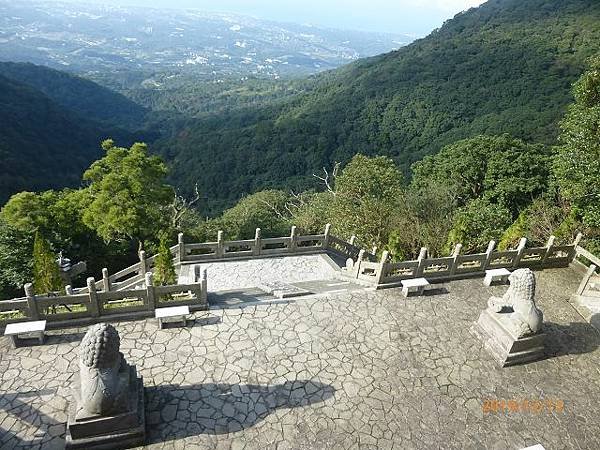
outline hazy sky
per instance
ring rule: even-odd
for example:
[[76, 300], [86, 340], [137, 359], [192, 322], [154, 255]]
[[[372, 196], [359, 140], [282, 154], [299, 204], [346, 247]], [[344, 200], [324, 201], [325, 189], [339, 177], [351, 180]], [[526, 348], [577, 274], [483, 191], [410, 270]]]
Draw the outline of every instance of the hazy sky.
[[383, 31], [424, 35], [441, 25], [443, 21], [452, 17], [459, 12], [484, 2], [486, 0], [211, 0], [78, 0], [84, 2], [108, 4], [179, 8], [192, 8], [213, 11], [235, 12], [274, 20], [321, 25], [338, 28], [360, 29], [374, 31]]

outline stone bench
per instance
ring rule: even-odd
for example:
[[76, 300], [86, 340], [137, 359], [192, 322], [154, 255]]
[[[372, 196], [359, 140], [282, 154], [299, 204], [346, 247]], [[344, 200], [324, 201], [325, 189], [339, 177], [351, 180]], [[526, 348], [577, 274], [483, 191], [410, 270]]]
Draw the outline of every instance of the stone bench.
[[401, 283], [402, 285], [402, 292], [405, 297], [408, 297], [411, 293], [415, 293], [417, 295], [422, 295], [426, 287], [431, 284], [424, 278], [416, 278], [414, 279], [403, 280]]
[[184, 328], [187, 324], [187, 317], [190, 313], [189, 306], [178, 306], [176, 307], [171, 307], [157, 308], [155, 311], [155, 316], [158, 320], [159, 329], [163, 329], [163, 323], [182, 322]]
[[5, 336], [10, 337], [13, 347], [16, 348], [19, 346], [20, 335], [24, 335], [33, 336], [39, 340], [40, 344], [43, 344], [45, 336], [44, 334], [46, 326], [46, 319], [41, 321], [33, 321], [7, 324], [4, 334]]
[[496, 269], [486, 270], [486, 274], [484, 280], [484, 285], [489, 286], [495, 282], [499, 282], [506, 283], [511, 273], [508, 269], [504, 268], [499, 268], [501, 269]]

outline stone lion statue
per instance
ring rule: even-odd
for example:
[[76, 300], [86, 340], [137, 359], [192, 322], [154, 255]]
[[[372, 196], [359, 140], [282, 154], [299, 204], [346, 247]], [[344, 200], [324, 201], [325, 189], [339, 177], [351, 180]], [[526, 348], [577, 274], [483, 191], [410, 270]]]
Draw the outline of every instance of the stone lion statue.
[[116, 329], [110, 324], [100, 323], [89, 328], [80, 345], [80, 358], [81, 406], [88, 414], [105, 415], [118, 413], [127, 408], [126, 387], [123, 382], [125, 377], [121, 376], [127, 369], [127, 364], [119, 350], [120, 346], [120, 338]]
[[535, 287], [536, 283], [534, 273], [529, 269], [518, 269], [509, 276], [510, 286], [504, 297], [491, 297], [488, 302], [488, 306], [494, 313], [507, 314], [509, 318], [506, 323], [516, 335], [519, 338], [536, 333], [540, 331], [543, 323], [543, 315], [542, 311], [538, 309], [535, 303]]

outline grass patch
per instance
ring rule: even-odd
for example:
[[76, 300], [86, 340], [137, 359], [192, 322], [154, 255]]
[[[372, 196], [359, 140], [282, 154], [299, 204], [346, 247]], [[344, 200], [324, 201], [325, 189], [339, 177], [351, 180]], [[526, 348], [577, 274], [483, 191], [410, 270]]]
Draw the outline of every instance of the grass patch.
[[178, 293], [163, 295], [158, 298], [158, 304], [177, 302], [188, 301], [195, 301], [196, 299], [195, 295], [188, 292], [181, 292], [183, 293]]
[[45, 315], [47, 316], [51, 316], [55, 314], [62, 314], [75, 313], [84, 312], [88, 309], [82, 304], [60, 304], [62, 305], [57, 305], [53, 307], [46, 308]]
[[12, 311], [0, 312], [0, 322], [5, 322], [10, 320], [14, 320], [23, 319], [27, 317], [23, 312], [19, 310], [20, 311]]
[[121, 308], [139, 306], [143, 306], [144, 302], [143, 299], [135, 298], [127, 298], [120, 300], [112, 301], [109, 303], [104, 303], [103, 308], [105, 310], [116, 310]]

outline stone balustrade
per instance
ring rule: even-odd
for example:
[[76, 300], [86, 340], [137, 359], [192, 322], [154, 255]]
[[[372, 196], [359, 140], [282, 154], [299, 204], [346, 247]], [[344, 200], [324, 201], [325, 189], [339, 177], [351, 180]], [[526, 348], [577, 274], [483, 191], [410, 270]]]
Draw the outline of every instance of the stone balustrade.
[[457, 244], [452, 254], [447, 257], [429, 258], [427, 248], [422, 248], [418, 258], [414, 260], [395, 262], [389, 261], [389, 253], [385, 250], [378, 262], [365, 258], [364, 252], [353, 258], [342, 271], [343, 277], [355, 279], [380, 287], [391, 287], [399, 284], [402, 280], [421, 277], [442, 281], [456, 279], [467, 276], [484, 275], [486, 270], [502, 268], [512, 269], [523, 268], [541, 269], [546, 268], [567, 267], [576, 257], [582, 253], [578, 244], [582, 237], [580, 234], [571, 245], [555, 245], [555, 239], [552, 235], [545, 247], [526, 248], [527, 240], [522, 237], [516, 249], [503, 251], [496, 250], [496, 242], [491, 240], [485, 253], [471, 254], [465, 255], [461, 254], [462, 244]]
[[9, 312], [17, 316], [3, 323], [9, 323], [44, 319], [58, 328], [64, 325], [72, 325], [75, 321], [82, 324], [96, 323], [109, 319], [128, 319], [152, 317], [156, 308], [163, 306], [189, 306], [191, 310], [198, 310], [207, 309], [207, 271], [203, 271], [198, 282], [184, 285], [155, 286], [153, 282], [153, 276], [151, 272], [146, 272], [143, 287], [136, 287], [122, 291], [100, 290], [96, 288], [97, 283], [94, 278], [88, 278], [86, 292], [75, 293], [70, 289], [66, 290], [74, 294], [58, 296], [35, 296], [31, 282], [25, 285], [26, 298], [0, 301], [0, 312]]
[[[485, 274], [485, 270], [502, 268], [513, 269], [525, 267], [535, 269], [568, 266], [575, 258], [582, 257], [600, 266], [600, 260], [579, 246], [581, 235], [570, 245], [555, 245], [555, 240], [552, 236], [545, 247], [527, 248], [527, 240], [523, 237], [515, 250], [498, 251], [494, 241], [490, 242], [485, 253], [461, 254], [462, 244], [457, 244], [450, 256], [429, 258], [427, 248], [422, 248], [417, 259], [398, 262], [389, 262], [389, 253], [385, 250], [378, 259], [373, 251], [368, 251], [358, 245], [354, 235], [347, 241], [331, 235], [329, 223], [322, 234], [298, 235], [296, 227], [292, 227], [289, 237], [263, 238], [259, 227], [256, 231], [254, 239], [225, 241], [222, 231], [218, 231], [216, 242], [186, 243], [183, 234], [178, 235], [178, 243], [170, 248], [175, 266], [205, 262], [246, 259], [305, 254], [328, 253], [347, 260], [347, 265], [341, 271], [342, 277], [354, 279], [379, 288], [399, 285], [402, 280], [421, 277], [441, 281]], [[107, 316], [151, 315], [161, 298], [171, 298], [169, 306], [188, 305], [192, 308], [205, 308], [207, 304], [206, 273], [191, 285], [153, 286], [152, 273], [157, 256], [148, 257], [142, 250], [139, 255], [139, 262], [114, 274], [109, 274], [108, 269], [103, 269], [101, 279], [88, 278], [86, 286], [81, 288], [66, 287], [66, 295], [34, 296], [31, 284], [25, 285], [26, 297], [0, 301], [0, 316], [13, 311], [16, 316], [2, 322], [6, 323], [44, 318], [52, 322], [86, 319], [96, 321]], [[190, 299], [172, 300], [173, 295], [191, 292]]]

